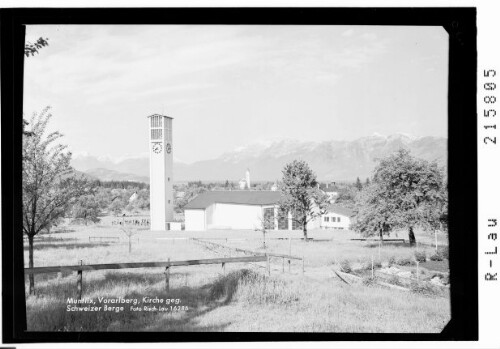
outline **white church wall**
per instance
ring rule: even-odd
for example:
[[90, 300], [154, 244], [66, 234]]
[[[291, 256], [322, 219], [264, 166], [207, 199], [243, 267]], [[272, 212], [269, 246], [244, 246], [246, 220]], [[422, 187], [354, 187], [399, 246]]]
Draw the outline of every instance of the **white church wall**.
[[206, 229], [205, 224], [205, 210], [201, 209], [187, 209], [184, 211], [185, 219], [185, 230], [188, 231], [202, 231]]
[[233, 229], [254, 229], [260, 227], [260, 219], [262, 215], [262, 207], [255, 205], [229, 204], [217, 203], [215, 206], [213, 218], [213, 227], [221, 227]]

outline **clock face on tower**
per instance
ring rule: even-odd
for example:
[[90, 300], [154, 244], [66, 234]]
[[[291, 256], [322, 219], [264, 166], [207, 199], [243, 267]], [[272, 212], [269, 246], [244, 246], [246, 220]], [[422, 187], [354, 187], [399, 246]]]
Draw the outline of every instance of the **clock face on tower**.
[[158, 154], [161, 153], [162, 149], [162, 147], [161, 143], [153, 143], [152, 149], [154, 153]]
[[166, 146], [166, 152], [169, 153], [171, 152], [171, 147], [170, 143], [167, 143]]

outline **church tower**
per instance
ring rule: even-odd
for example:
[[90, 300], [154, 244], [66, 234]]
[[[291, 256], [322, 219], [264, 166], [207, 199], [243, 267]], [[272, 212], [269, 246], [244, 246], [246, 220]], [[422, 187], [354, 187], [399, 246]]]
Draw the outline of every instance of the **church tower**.
[[174, 206], [173, 197], [173, 166], [172, 143], [172, 122], [173, 118], [167, 116], [156, 114], [148, 116], [150, 129], [149, 145], [150, 159], [150, 209], [151, 221], [150, 230], [169, 230], [169, 222], [173, 222], [173, 210]]
[[250, 170], [247, 168], [245, 175], [247, 189], [251, 189], [250, 178]]

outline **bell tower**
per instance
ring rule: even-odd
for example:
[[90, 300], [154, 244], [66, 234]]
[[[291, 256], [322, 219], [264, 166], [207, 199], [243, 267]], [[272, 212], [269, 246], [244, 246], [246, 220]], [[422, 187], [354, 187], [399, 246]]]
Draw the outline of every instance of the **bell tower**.
[[172, 143], [172, 118], [164, 115], [155, 114], [148, 116], [150, 130], [149, 135], [150, 171], [150, 209], [151, 221], [150, 230], [169, 230], [169, 223], [173, 221], [173, 210], [174, 206], [173, 197], [173, 166]]

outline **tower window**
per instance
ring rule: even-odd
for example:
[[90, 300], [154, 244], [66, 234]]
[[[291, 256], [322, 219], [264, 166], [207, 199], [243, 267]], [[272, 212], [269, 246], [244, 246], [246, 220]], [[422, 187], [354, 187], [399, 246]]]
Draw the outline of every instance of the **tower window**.
[[151, 132], [151, 139], [161, 139], [162, 137], [162, 130], [160, 129], [152, 129]]
[[170, 177], [168, 177], [168, 181], [170, 181]]
[[170, 204], [170, 200], [168, 200], [168, 204]]

